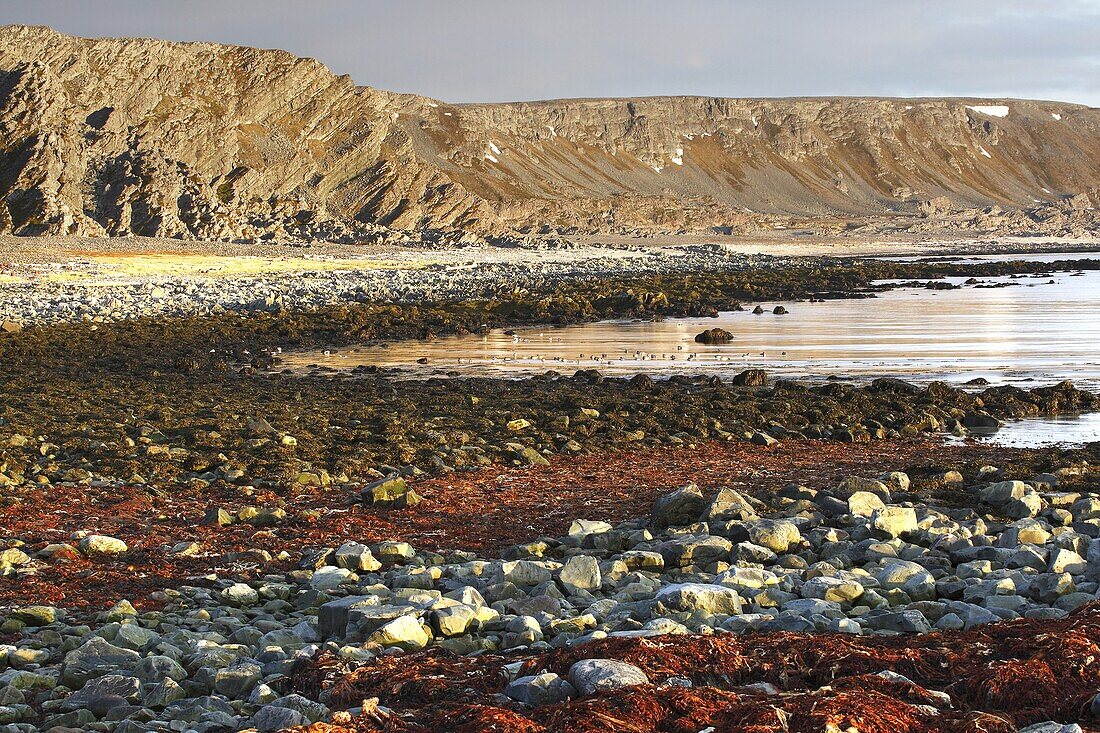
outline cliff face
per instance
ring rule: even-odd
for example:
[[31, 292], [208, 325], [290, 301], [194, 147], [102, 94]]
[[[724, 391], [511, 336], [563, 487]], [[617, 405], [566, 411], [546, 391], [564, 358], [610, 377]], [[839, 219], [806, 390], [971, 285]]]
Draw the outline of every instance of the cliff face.
[[480, 233], [573, 228], [584, 231], [741, 227], [761, 216], [861, 217], [985, 207], [1027, 209], [1077, 195], [1076, 208], [1087, 209], [1100, 186], [1100, 110], [1067, 104], [1010, 100], [781, 99], [749, 100], [670, 97], [627, 100], [579, 100], [460, 106], [358, 86], [315, 61], [280, 52], [202, 43], [184, 44], [142, 39], [82, 40], [37, 27], [11, 26], [0, 29], [0, 231], [20, 233], [134, 234], [223, 239], [299, 236], [360, 237], [385, 228], [461, 228]]

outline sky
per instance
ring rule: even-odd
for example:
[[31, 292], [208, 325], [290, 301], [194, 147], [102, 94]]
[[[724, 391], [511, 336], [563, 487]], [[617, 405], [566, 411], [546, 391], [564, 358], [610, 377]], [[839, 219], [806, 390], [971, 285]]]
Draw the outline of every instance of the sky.
[[203, 40], [282, 49], [321, 60], [335, 72], [350, 74], [359, 84], [426, 95], [452, 102], [678, 94], [739, 97], [844, 95], [1022, 97], [1100, 105], [1100, 0], [230, 0], [1, 0], [0, 23], [44, 24], [80, 36], [147, 36], [178, 40]]

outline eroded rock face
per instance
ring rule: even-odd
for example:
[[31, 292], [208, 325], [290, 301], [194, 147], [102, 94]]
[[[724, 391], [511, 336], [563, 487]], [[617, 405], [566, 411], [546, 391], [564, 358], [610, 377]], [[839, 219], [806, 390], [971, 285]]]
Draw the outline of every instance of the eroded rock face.
[[12, 26], [0, 29], [0, 231], [21, 234], [148, 235], [229, 240], [319, 238], [348, 241], [386, 236], [390, 229], [458, 228], [481, 234], [551, 231], [749, 231], [768, 218], [907, 215], [911, 231], [935, 227], [1068, 233], [1095, 226], [1100, 172], [1091, 162], [1100, 157], [1099, 111], [1076, 105], [1011, 100], [1003, 116], [974, 100], [793, 99], [751, 100], [686, 97], [458, 105], [360, 87], [317, 62], [282, 52], [200, 43], [184, 44], [145, 39], [77, 39], [40, 27]]
[[401, 132], [397, 117], [424, 101], [355, 86], [351, 79], [334, 75], [320, 63], [285, 53], [199, 43], [175, 44], [152, 40], [85, 40], [68, 37], [43, 28], [11, 27], [0, 30], [0, 127], [7, 187], [0, 228], [19, 234], [151, 235], [221, 239], [255, 239], [326, 235], [363, 238], [374, 231], [373, 223], [392, 223], [401, 218], [408, 196], [414, 201], [430, 189], [467, 214], [482, 205], [478, 200], [463, 206], [464, 191], [455, 189], [453, 198], [438, 171], [390, 164], [415, 158], [410, 137]]

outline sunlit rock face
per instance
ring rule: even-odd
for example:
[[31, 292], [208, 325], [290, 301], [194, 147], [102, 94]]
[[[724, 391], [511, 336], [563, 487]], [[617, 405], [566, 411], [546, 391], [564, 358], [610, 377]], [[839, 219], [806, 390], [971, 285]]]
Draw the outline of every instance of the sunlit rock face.
[[778, 99], [762, 100], [683, 97], [459, 105], [361, 87], [318, 62], [282, 52], [202, 43], [185, 44], [145, 39], [78, 39], [40, 27], [8, 26], [0, 32], [0, 231], [22, 234], [135, 234], [217, 239], [360, 238], [392, 229], [461, 228], [483, 234], [523, 231], [743, 230], [766, 217], [866, 217], [901, 213], [995, 228], [1006, 222], [1068, 232], [1088, 219], [1100, 182], [1100, 111], [1068, 104], [1009, 100]]

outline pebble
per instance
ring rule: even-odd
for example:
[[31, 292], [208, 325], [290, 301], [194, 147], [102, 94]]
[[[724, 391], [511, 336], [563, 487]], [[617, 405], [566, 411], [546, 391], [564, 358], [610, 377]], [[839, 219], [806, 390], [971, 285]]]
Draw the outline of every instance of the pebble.
[[[304, 555], [298, 570], [246, 581], [213, 579], [167, 591], [163, 610], [141, 611], [121, 600], [86, 626], [69, 619], [63, 609], [33, 605], [10, 610], [4, 622], [16, 640], [0, 648], [0, 717], [31, 733], [42, 725], [86, 728], [123, 716], [116, 730], [196, 730], [251, 727], [264, 731], [329, 719], [339, 711], [294, 695], [280, 697], [277, 691], [295, 661], [323, 648], [357, 660], [439, 646], [464, 654], [485, 650], [541, 651], [608, 637], [782, 631], [860, 634], [909, 634], [962, 630], [1009, 618], [1060, 618], [1077, 606], [1098, 599], [1100, 536], [1100, 496], [1088, 491], [1069, 496], [1054, 492], [1051, 482], [980, 482], [961, 488], [975, 508], [911, 503], [909, 476], [892, 472], [877, 479], [854, 476], [822, 492], [790, 486], [763, 502], [728, 488], [711, 495], [690, 484], [657, 499], [652, 515], [615, 525], [597, 520], [575, 519], [564, 536], [543, 538], [507, 549], [499, 559], [422, 552], [405, 542], [347, 543]], [[562, 676], [546, 671], [511, 680], [503, 694], [524, 705], [547, 705], [650, 681], [641, 669], [621, 661], [585, 658]], [[123, 541], [92, 533], [77, 540], [82, 552], [125, 553]], [[1007, 522], [993, 517], [1003, 507], [1030, 495], [1039, 503], [1036, 515]], [[41, 695], [43, 718], [25, 706], [29, 695]], [[1070, 730], [1060, 724], [1040, 724], [1034, 731]], [[1070, 524], [1055, 520], [1068, 512]]]

